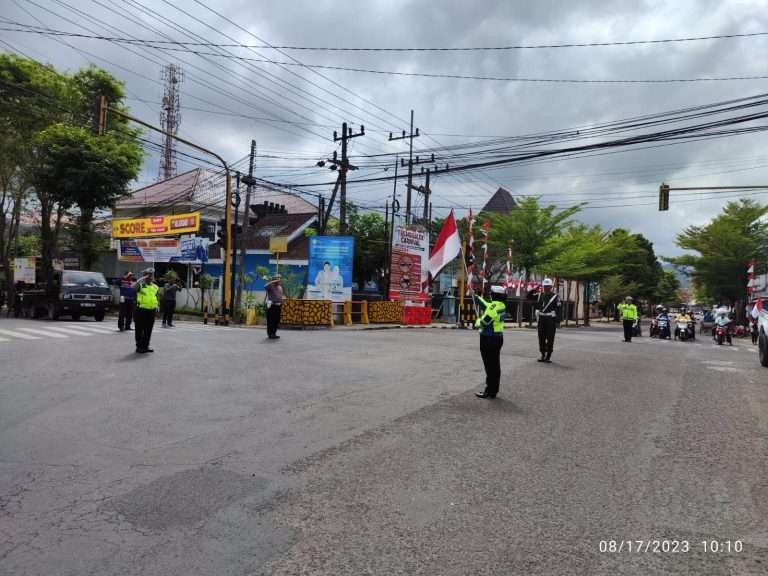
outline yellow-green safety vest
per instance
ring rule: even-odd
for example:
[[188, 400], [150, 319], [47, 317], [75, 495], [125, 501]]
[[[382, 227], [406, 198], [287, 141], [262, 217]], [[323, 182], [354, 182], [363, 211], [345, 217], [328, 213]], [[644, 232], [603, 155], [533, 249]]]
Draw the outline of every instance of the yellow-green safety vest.
[[623, 303], [618, 305], [618, 308], [622, 316], [622, 320], [630, 320], [634, 321], [638, 319], [638, 311], [636, 305]]
[[153, 283], [151, 284], [141, 284], [137, 289], [137, 307], [143, 309], [150, 309], [155, 310], [158, 306], [158, 299], [157, 295], [158, 291], [158, 286]]
[[483, 314], [475, 320], [475, 326], [481, 334], [488, 332], [487, 328], [492, 326], [493, 333], [499, 335], [503, 333], [504, 326], [503, 321], [503, 316], [505, 315], [506, 307], [505, 303], [498, 301], [491, 301], [489, 302], [478, 296], [477, 298], [485, 308]]

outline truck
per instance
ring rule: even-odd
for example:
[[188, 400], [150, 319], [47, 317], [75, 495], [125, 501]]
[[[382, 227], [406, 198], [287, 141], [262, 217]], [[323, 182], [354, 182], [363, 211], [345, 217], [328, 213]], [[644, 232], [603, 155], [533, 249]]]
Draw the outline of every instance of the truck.
[[21, 311], [24, 316], [30, 318], [46, 317], [51, 320], [56, 320], [63, 316], [68, 316], [77, 321], [83, 316], [91, 316], [97, 321], [102, 321], [112, 305], [112, 292], [103, 274], [99, 272], [72, 270], [54, 271], [53, 282], [49, 285], [41, 284], [25, 287], [20, 293]]

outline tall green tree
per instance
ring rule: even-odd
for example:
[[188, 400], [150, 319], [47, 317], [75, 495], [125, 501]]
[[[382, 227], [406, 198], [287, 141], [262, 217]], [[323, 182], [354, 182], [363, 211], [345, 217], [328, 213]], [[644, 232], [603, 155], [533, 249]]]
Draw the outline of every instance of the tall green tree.
[[748, 261], [755, 258], [763, 268], [768, 251], [768, 225], [763, 218], [768, 212], [768, 206], [746, 199], [735, 202], [729, 202], [721, 213], [704, 226], [690, 226], [677, 236], [678, 246], [696, 253], [667, 259], [674, 264], [691, 267], [691, 275], [697, 293], [705, 298], [742, 309], [736, 305], [746, 299], [746, 290]]
[[656, 302], [668, 305], [671, 304], [676, 304], [678, 300], [678, 292], [680, 288], [680, 282], [673, 270], [663, 270], [656, 287], [654, 294], [654, 298]]
[[538, 198], [526, 197], [520, 200], [517, 207], [505, 214], [483, 212], [478, 217], [479, 224], [488, 219], [491, 223], [489, 248], [496, 258], [503, 258], [507, 251], [508, 243], [512, 241], [513, 265], [516, 270], [524, 274], [526, 281], [531, 273], [555, 258], [560, 245], [558, 241], [560, 235], [573, 224], [572, 217], [579, 213], [582, 206], [577, 205], [558, 211], [555, 205], [540, 206]]
[[386, 242], [386, 223], [384, 217], [376, 212], [367, 212], [361, 213], [357, 206], [348, 203], [348, 224], [349, 234], [355, 238], [354, 275], [360, 287], [367, 281], [372, 278], [379, 280], [380, 272], [385, 268]]

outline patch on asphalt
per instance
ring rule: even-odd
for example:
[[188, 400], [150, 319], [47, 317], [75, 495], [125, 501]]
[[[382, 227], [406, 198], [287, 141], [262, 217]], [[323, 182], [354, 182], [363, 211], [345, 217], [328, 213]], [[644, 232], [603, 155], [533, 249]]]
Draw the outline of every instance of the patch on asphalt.
[[183, 471], [157, 479], [116, 498], [107, 506], [119, 514], [131, 524], [157, 530], [193, 524], [206, 519], [238, 500], [265, 489], [268, 483], [264, 479], [248, 477], [231, 471], [214, 468], [202, 468]]

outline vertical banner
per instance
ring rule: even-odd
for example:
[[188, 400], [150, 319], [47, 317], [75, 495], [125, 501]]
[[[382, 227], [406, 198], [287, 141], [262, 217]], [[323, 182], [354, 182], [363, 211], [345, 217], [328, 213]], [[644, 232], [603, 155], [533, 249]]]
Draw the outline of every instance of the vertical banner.
[[21, 281], [27, 284], [35, 284], [36, 277], [35, 273], [36, 263], [36, 257], [22, 257], [14, 259], [14, 281], [17, 282]]
[[408, 228], [399, 224], [394, 230], [392, 245], [391, 276], [389, 291], [389, 300], [424, 302], [428, 299], [428, 274], [429, 270], [428, 241], [427, 233], [423, 230]]
[[312, 300], [330, 300], [334, 302], [343, 302], [352, 299], [353, 264], [354, 260], [354, 238], [343, 236], [314, 236], [309, 238], [309, 264], [306, 297]]

